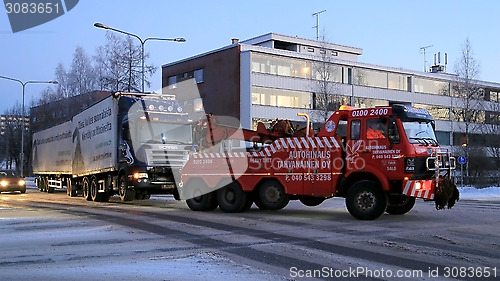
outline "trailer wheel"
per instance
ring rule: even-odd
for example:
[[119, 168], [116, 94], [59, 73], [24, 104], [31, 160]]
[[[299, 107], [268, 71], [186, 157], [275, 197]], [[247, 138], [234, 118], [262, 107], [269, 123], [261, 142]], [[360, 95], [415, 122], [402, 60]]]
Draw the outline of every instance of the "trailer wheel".
[[368, 180], [364, 180], [358, 182], [351, 186], [347, 192], [346, 199], [346, 206], [350, 214], [356, 218], [362, 220], [372, 220], [377, 218], [385, 212], [387, 205], [387, 195], [377, 186], [375, 182]]
[[247, 193], [243, 192], [241, 187], [238, 182], [235, 181], [217, 190], [217, 201], [221, 209], [225, 212], [232, 213], [237, 212], [241, 212], [245, 206], [247, 202]]
[[84, 199], [87, 201], [92, 201], [92, 198], [90, 192], [90, 182], [88, 177], [84, 177], [82, 184], [83, 194]]
[[312, 207], [320, 205], [323, 201], [324, 203], [325, 198], [321, 197], [305, 196], [299, 199], [301, 203], [305, 205], [305, 206], [309, 206]]
[[40, 177], [37, 182], [39, 189], [40, 192], [45, 192], [45, 177]]
[[415, 203], [415, 199], [414, 197], [402, 196], [403, 197], [396, 201], [390, 200], [389, 204], [386, 210], [386, 212], [392, 215], [402, 215], [408, 212], [414, 207]]
[[36, 179], [36, 184], [38, 188], [39, 192], [43, 192], [43, 177], [38, 177], [40, 178]]
[[[285, 207], [289, 202], [289, 196], [285, 192], [284, 187], [278, 181], [274, 180], [266, 180], [259, 186], [258, 191], [258, 199], [259, 203], [257, 205], [257, 199], [256, 202], [257, 206], [262, 209], [275, 210], [279, 210]], [[259, 207], [260, 204], [263, 208]]]
[[77, 192], [75, 188], [75, 186], [73, 186], [72, 180], [69, 178], [68, 177], [66, 185], [67, 189], [67, 195], [71, 197], [75, 197], [77, 196]]
[[119, 183], [119, 189], [120, 199], [123, 201], [130, 201], [134, 200], [135, 196], [135, 190], [133, 189], [129, 189], [128, 186], [128, 180], [125, 174], [123, 174], [120, 176]]

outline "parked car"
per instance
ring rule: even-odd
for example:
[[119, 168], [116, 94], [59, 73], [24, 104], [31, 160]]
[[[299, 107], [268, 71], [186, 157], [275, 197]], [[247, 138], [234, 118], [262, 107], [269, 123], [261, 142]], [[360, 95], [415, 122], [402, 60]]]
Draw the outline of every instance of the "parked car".
[[25, 178], [20, 177], [14, 170], [0, 170], [0, 192], [13, 191], [20, 191], [21, 193], [25, 193], [26, 191], [26, 183], [24, 179]]

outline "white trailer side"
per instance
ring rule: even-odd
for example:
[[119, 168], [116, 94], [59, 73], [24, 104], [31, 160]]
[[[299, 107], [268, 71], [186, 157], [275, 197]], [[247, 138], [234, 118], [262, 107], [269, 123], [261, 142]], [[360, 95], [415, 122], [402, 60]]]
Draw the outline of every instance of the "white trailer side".
[[117, 151], [118, 113], [118, 109], [117, 100], [110, 96], [95, 104], [77, 115], [73, 117], [73, 127], [74, 131], [73, 146], [73, 164], [72, 168], [73, 176], [81, 176], [117, 170]]
[[71, 120], [39, 132], [34, 133], [33, 138], [33, 172], [36, 174], [52, 174], [59, 175], [63, 174], [70, 175], [72, 172], [73, 147], [72, 136], [73, 128]]

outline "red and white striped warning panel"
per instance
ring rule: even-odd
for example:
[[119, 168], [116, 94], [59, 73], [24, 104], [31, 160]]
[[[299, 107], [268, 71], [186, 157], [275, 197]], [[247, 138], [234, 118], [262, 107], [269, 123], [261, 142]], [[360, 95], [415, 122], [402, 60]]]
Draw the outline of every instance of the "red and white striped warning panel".
[[427, 199], [432, 200], [434, 199], [434, 193], [432, 189], [433, 180], [408, 180], [404, 185], [404, 187], [403, 194], [407, 196]]
[[307, 150], [322, 149], [339, 149], [340, 147], [338, 143], [334, 137], [300, 137], [296, 138], [282, 138], [275, 141], [261, 151], [259, 152], [239, 152], [217, 153], [196, 153], [192, 155], [194, 159], [201, 158], [222, 158], [233, 157], [237, 158], [246, 157], [270, 157], [274, 153], [285, 150], [290, 150], [303, 149]]

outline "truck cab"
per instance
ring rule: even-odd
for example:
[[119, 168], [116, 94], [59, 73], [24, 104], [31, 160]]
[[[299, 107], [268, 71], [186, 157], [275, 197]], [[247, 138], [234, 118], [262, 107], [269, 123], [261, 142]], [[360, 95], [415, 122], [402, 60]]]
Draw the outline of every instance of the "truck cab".
[[176, 193], [175, 178], [188, 159], [191, 150], [193, 145], [191, 120], [186, 112], [185, 114], [175, 96], [164, 95], [156, 96], [149, 95], [144, 97], [126, 96], [120, 97], [119, 106], [120, 110], [119, 117], [121, 121], [119, 134], [118, 163], [122, 176], [118, 185], [120, 195], [125, 201], [147, 197], [151, 194], [166, 193]]
[[[437, 199], [436, 206], [440, 210], [446, 205], [452, 206], [458, 195], [453, 199], [449, 196], [435, 198], [436, 192], [440, 192], [439, 186], [449, 186], [446, 193], [459, 193], [451, 182], [451, 172], [455, 167], [455, 160], [448, 151], [440, 147], [434, 132], [434, 120], [427, 110], [408, 106], [395, 104], [391, 106], [362, 109], [343, 107], [332, 115], [318, 135], [328, 137], [333, 136], [342, 144], [345, 162], [343, 170], [343, 175], [336, 191], [336, 196], [346, 197], [350, 188], [361, 178], [382, 189], [387, 196], [387, 213], [403, 214], [412, 209], [416, 197], [431, 200]], [[367, 206], [371, 205], [373, 200], [365, 198], [368, 202]]]

